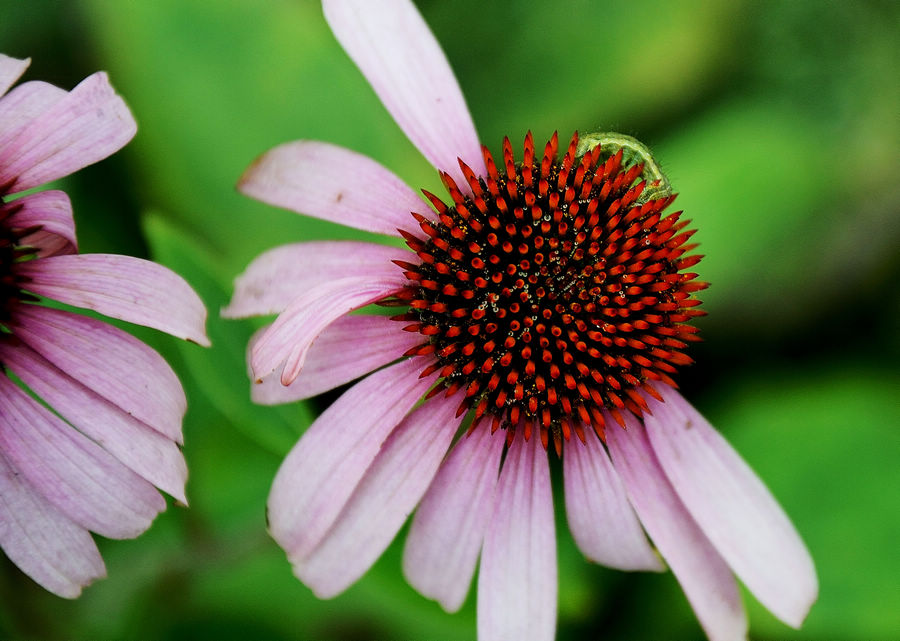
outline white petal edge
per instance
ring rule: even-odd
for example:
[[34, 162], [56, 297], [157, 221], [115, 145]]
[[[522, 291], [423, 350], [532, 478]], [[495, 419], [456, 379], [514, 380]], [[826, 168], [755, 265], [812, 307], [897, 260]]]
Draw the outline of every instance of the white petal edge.
[[624, 413], [627, 428], [621, 429], [607, 414], [607, 442], [615, 469], [624, 483], [631, 502], [643, 525], [676, 577], [708, 638], [712, 641], [732, 641], [746, 639], [748, 623], [736, 582], [729, 568], [682, 504], [660, 466], [647, 438], [643, 425], [629, 413]]
[[818, 583], [812, 559], [793, 525], [765, 485], [719, 433], [674, 389], [665, 385], [656, 385], [664, 399], [662, 403], [648, 396], [648, 403], [653, 414], [645, 419], [646, 429], [658, 460], [681, 500], [721, 555], [759, 601], [782, 621], [794, 627], [799, 627], [818, 595]]
[[564, 448], [563, 466], [566, 512], [570, 530], [580, 550], [591, 561], [622, 570], [664, 571], [665, 567], [649, 544], [636, 515], [627, 498], [623, 484], [612, 466], [607, 453], [596, 434], [590, 429], [585, 431], [586, 444], [574, 438]]
[[478, 582], [477, 607], [478, 641], [553, 641], [556, 627], [558, 578], [557, 573], [555, 527], [547, 454], [536, 434], [526, 442], [520, 427], [506, 456], [496, 490], [494, 511], [485, 536]]
[[3, 96], [8, 90], [24, 73], [30, 64], [30, 58], [26, 59], [19, 59], [8, 56], [4, 54], [0, 54], [0, 96]]
[[410, 261], [415, 256], [406, 250], [372, 243], [348, 241], [320, 241], [299, 243], [281, 246], [265, 252], [253, 260], [236, 280], [231, 303], [220, 313], [227, 318], [234, 318], [281, 313], [296, 299], [323, 281], [351, 277], [360, 277], [372, 273], [402, 274], [400, 268], [392, 263], [393, 259]]
[[[385, 316], [367, 315], [350, 315], [339, 318], [324, 329], [311, 345], [302, 370], [296, 379], [288, 386], [282, 385], [279, 374], [270, 375], [259, 382], [251, 385], [251, 397], [254, 402], [266, 405], [286, 403], [309, 398], [354, 380], [380, 367], [398, 359], [408, 350], [422, 343], [422, 336], [415, 332], [404, 332], [401, 324]], [[254, 342], [251, 338], [251, 350]]]
[[415, 6], [407, 0], [370, 0], [364, 3], [339, 0], [324, 0], [323, 5], [325, 17], [339, 42], [366, 78], [394, 119], [410, 140], [433, 166], [450, 174], [464, 191], [468, 185], [459, 168], [457, 159], [462, 159], [478, 175], [486, 175], [485, 166], [476, 130], [461, 90], [447, 59], [440, 46]]
[[426, 491], [462, 420], [455, 416], [457, 404], [453, 401], [438, 396], [410, 413], [389, 436], [332, 527], [313, 551], [293, 566], [295, 574], [321, 598], [330, 598], [342, 592], [363, 575], [386, 549]]
[[71, 521], [33, 490], [17, 470], [0, 453], [0, 546], [13, 563], [40, 585], [58, 596], [71, 599], [80, 596], [83, 587], [97, 579], [106, 577], [106, 569], [95, 543], [87, 530]]
[[206, 346], [211, 344], [205, 333], [206, 309], [199, 297], [183, 278], [167, 268], [147, 260], [126, 256], [107, 254], [80, 254], [55, 256], [24, 262], [17, 267], [17, 272], [28, 278], [26, 289], [37, 294], [71, 305], [96, 311], [107, 316], [160, 330], [174, 336]]
[[392, 172], [375, 161], [359, 153], [325, 142], [302, 140], [282, 144], [263, 154], [245, 171], [238, 184], [239, 192], [271, 205], [357, 229], [398, 237], [398, 228], [422, 234], [410, 212], [433, 216], [433, 212], [417, 194]]
[[375, 372], [352, 387], [319, 416], [287, 456], [275, 477], [267, 505], [270, 533], [283, 549], [292, 563], [302, 560], [318, 545], [336, 519], [388, 436], [428, 388], [430, 380], [418, 378], [425, 364], [424, 358], [413, 358]]
[[461, 437], [443, 463], [415, 513], [405, 545], [403, 557], [403, 572], [410, 584], [424, 596], [437, 600], [446, 611], [455, 612], [463, 605], [473, 577], [486, 530], [494, 507], [494, 495], [506, 432], [491, 433], [489, 420], [485, 422], [470, 435]]

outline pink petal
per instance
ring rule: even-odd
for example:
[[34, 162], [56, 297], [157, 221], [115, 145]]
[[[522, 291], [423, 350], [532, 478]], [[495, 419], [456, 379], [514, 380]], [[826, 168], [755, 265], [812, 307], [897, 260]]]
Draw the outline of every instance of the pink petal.
[[479, 640], [537, 641], [554, 639], [556, 625], [557, 587], [556, 545], [553, 508], [547, 455], [536, 435], [526, 442], [520, 428], [507, 454], [498, 483], [493, 515], [485, 537], [478, 583], [477, 623]]
[[342, 592], [364, 574], [385, 550], [427, 489], [462, 420], [454, 416], [458, 403], [444, 398], [437, 398], [415, 410], [390, 434], [334, 524], [316, 548], [302, 560], [294, 563], [294, 570], [298, 577], [321, 598], [330, 598]]
[[258, 256], [236, 280], [234, 294], [228, 307], [222, 310], [222, 315], [227, 318], [234, 318], [281, 313], [296, 299], [315, 286], [325, 281], [348, 277], [365, 278], [367, 274], [374, 272], [398, 276], [402, 275], [401, 269], [390, 261], [397, 260], [409, 260], [414, 255], [406, 250], [372, 243], [345, 241], [327, 241], [290, 244], [275, 248]]
[[494, 494], [505, 436], [502, 431], [492, 436], [488, 421], [469, 436], [463, 436], [455, 446], [439, 470], [415, 514], [405, 546], [403, 560], [404, 574], [412, 586], [425, 596], [435, 599], [449, 612], [454, 612], [462, 606], [470, 585], [484, 537], [494, 506]]
[[7, 153], [7, 145], [14, 140], [39, 116], [44, 113], [67, 96], [67, 92], [60, 88], [42, 81], [30, 81], [17, 86], [0, 100], [0, 147], [0, 157], [5, 157]]
[[250, 388], [253, 402], [266, 405], [292, 402], [314, 396], [356, 379], [397, 359], [408, 350], [422, 342], [422, 337], [419, 333], [402, 331], [403, 325], [385, 316], [363, 315], [352, 315], [339, 318], [323, 330], [311, 345], [304, 366], [296, 380], [287, 386], [282, 385], [278, 375], [270, 375]]
[[580, 550], [592, 561], [623, 570], [664, 571], [664, 567], [651, 547], [627, 498], [623, 484], [613, 468], [606, 451], [592, 430], [586, 430], [586, 444], [574, 438], [566, 446], [563, 459], [566, 509], [570, 530]]
[[106, 254], [82, 254], [51, 257], [22, 263], [17, 268], [18, 272], [29, 279], [27, 289], [37, 294], [68, 304], [96, 311], [110, 317], [154, 328], [184, 339], [206, 346], [210, 344], [205, 332], [206, 309], [199, 297], [182, 278], [170, 270], [153, 262], [132, 257]]
[[30, 63], [30, 59], [18, 59], [0, 53], [0, 96], [3, 96], [7, 91], [25, 71]]
[[77, 243], [71, 205], [68, 197], [63, 191], [49, 190], [26, 195], [0, 207], [0, 211], [15, 212], [8, 215], [4, 224], [8, 227], [24, 229], [37, 226], [42, 228], [21, 238], [20, 245], [31, 246], [38, 249], [37, 256], [44, 257], [61, 254], [77, 253]]
[[724, 559], [764, 606], [789, 625], [799, 627], [817, 596], [818, 586], [815, 570], [808, 552], [790, 521], [766, 487], [743, 460], [714, 428], [671, 387], [657, 385], [665, 403], [654, 400], [650, 403], [653, 414], [645, 419], [650, 441], [662, 467], [685, 506]]
[[14, 334], [58, 368], [101, 396], [174, 441], [181, 443], [181, 422], [186, 409], [186, 400], [181, 385], [172, 369], [158, 353], [129, 334], [102, 321], [64, 311], [36, 305], [19, 305], [10, 323]]
[[0, 420], [0, 448], [8, 460], [41, 495], [79, 525], [109, 538], [132, 538], [146, 530], [159, 511], [165, 510], [166, 502], [152, 485], [134, 474], [105, 451], [35, 401], [6, 377], [0, 375], [0, 397], [4, 410]]
[[268, 516], [271, 535], [285, 550], [290, 561], [297, 562], [306, 557], [321, 540], [336, 519], [388, 436], [429, 387], [429, 380], [418, 378], [424, 366], [422, 358], [412, 358], [373, 373], [346, 392], [317, 419], [287, 456], [276, 476], [268, 501]]
[[187, 470], [183, 455], [175, 443], [90, 390], [78, 381], [66, 375], [24, 344], [0, 341], [0, 361], [13, 372], [39, 397], [71, 424], [104, 448], [130, 469], [183, 503], [187, 502], [183, 492], [187, 477]]
[[325, 281], [305, 292], [292, 303], [257, 341], [251, 354], [250, 362], [255, 378], [260, 379], [271, 373], [282, 363], [281, 383], [288, 385], [296, 379], [300, 372], [311, 344], [322, 331], [335, 320], [353, 310], [381, 299], [405, 287], [406, 279], [393, 265], [384, 265], [381, 273], [374, 271], [340, 279]]
[[609, 416], [608, 423], [613, 427], [607, 431], [607, 443], [616, 470], [624, 482], [630, 499], [644, 527], [673, 571], [710, 641], [727, 641], [746, 638], [747, 620], [735, 580], [726, 564], [684, 507], [662, 470], [646, 436], [644, 426], [630, 414], [625, 413], [626, 429], [619, 429]]
[[244, 194], [269, 204], [289, 210], [362, 230], [397, 236], [397, 229], [420, 231], [410, 212], [430, 213], [430, 209], [419, 196], [392, 172], [368, 157], [338, 146], [318, 141], [295, 141], [275, 147], [256, 160], [241, 177], [238, 188]]
[[467, 163], [478, 176], [486, 173], [478, 137], [459, 85], [439, 44], [413, 4], [404, 0], [383, 0], [358, 3], [324, 0], [323, 6], [326, 19], [341, 45], [363, 73], [399, 126], [432, 165], [451, 174], [460, 186], [468, 185], [458, 167], [458, 157]]
[[82, 587], [106, 575], [105, 567], [93, 539], [85, 529], [72, 522], [33, 490], [18, 471], [0, 453], [0, 545], [9, 558], [24, 572], [46, 589], [61, 597], [74, 598], [80, 595]]
[[107, 75], [101, 71], [88, 77], [70, 92], [21, 131], [18, 136], [7, 144], [3, 151], [4, 162], [0, 169], [0, 185], [10, 184], [9, 193], [25, 190], [62, 177], [108, 156], [123, 147], [136, 133], [136, 124], [126, 105], [110, 86]]

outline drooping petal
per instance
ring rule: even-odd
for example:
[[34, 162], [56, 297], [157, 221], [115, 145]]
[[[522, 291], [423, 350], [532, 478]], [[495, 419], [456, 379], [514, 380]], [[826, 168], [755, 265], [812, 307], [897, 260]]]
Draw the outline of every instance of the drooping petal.
[[64, 98], [68, 94], [63, 89], [42, 81], [30, 81], [17, 86], [0, 100], [0, 155], [5, 153], [7, 145], [18, 137], [20, 133], [38, 117]]
[[[323, 330], [311, 345], [304, 365], [298, 377], [288, 386], [282, 385], [278, 374], [271, 375], [251, 387], [251, 395], [254, 402], [267, 405], [292, 402], [314, 396], [354, 380], [397, 359], [408, 350], [422, 342], [421, 334], [402, 331], [402, 326], [388, 317], [371, 315], [352, 315], [339, 318]], [[250, 350], [255, 342], [251, 338]]]
[[406, 285], [405, 277], [397, 270], [390, 270], [391, 264], [383, 267], [382, 273], [374, 272], [323, 282], [302, 294], [285, 310], [259, 339], [251, 352], [250, 362], [255, 379], [261, 379], [274, 371], [279, 365], [284, 364], [281, 374], [281, 381], [285, 386], [294, 381], [301, 371], [311, 344], [322, 331], [335, 320], [353, 310], [381, 299], [402, 289]]
[[547, 454], [537, 436], [525, 441], [520, 428], [505, 459], [498, 483], [493, 514], [485, 538], [478, 582], [477, 626], [479, 641], [550, 641], [554, 638], [556, 625], [557, 591], [556, 539]]
[[298, 243], [277, 247], [258, 256], [235, 281], [234, 293], [230, 305], [221, 311], [225, 318], [234, 318], [281, 313], [297, 298], [323, 281], [351, 277], [363, 278], [372, 273], [401, 275], [401, 269], [390, 261], [397, 260], [410, 260], [411, 252], [402, 249], [370, 243], [346, 241], [327, 241]]
[[286, 552], [292, 562], [300, 561], [312, 551], [332, 525], [380, 449], [383, 442], [428, 388], [430, 380], [418, 378], [423, 367], [422, 358], [413, 358], [375, 372], [348, 390], [317, 419], [284, 460], [276, 476], [268, 501], [269, 528], [272, 536]]
[[439, 397], [416, 409], [390, 434], [334, 524], [316, 548], [302, 560], [294, 564], [295, 574], [321, 598], [331, 598], [344, 590], [364, 574], [385, 550], [424, 494], [449, 446], [462, 418], [454, 417], [458, 403]]
[[8, 215], [5, 223], [7, 227], [25, 229], [40, 226], [40, 229], [20, 238], [19, 245], [38, 248], [37, 257], [44, 257], [62, 254], [77, 253], [77, 244], [71, 204], [67, 195], [63, 191], [47, 190], [26, 195], [0, 207], [0, 211], [14, 212]]
[[585, 430], [586, 444], [574, 438], [566, 445], [563, 458], [566, 511], [571, 532], [580, 550], [592, 561], [623, 570], [663, 571], [664, 567], [649, 544], [625, 492], [624, 486], [610, 463], [607, 453], [592, 430]]
[[110, 538], [132, 538], [146, 530], [156, 515], [166, 507], [165, 501], [152, 485], [129, 470], [105, 451], [35, 401], [5, 376], [0, 376], [0, 398], [4, 410], [0, 418], [0, 449], [10, 462], [41, 495], [79, 525]]
[[15, 335], [61, 370], [115, 405], [178, 443], [182, 443], [181, 424], [186, 408], [186, 399], [180, 383], [173, 370], [157, 352], [128, 333], [99, 320], [65, 311], [37, 305], [19, 305], [10, 323]]
[[417, 194], [392, 172], [373, 160], [359, 153], [325, 142], [301, 140], [280, 145], [262, 155], [248, 168], [239, 181], [238, 189], [246, 195], [275, 206], [358, 229], [396, 236], [398, 228], [418, 233], [419, 229], [410, 213], [414, 212], [426, 215], [432, 211]]
[[206, 346], [210, 344], [205, 332], [206, 309], [194, 290], [179, 276], [170, 270], [153, 262], [128, 256], [105, 254], [81, 254], [58, 256], [24, 262], [16, 270], [28, 279], [26, 288], [30, 291], [64, 303], [96, 311], [110, 317], [158, 329], [175, 336]]
[[405, 546], [403, 560], [403, 571], [410, 584], [423, 595], [435, 599], [449, 612], [454, 612], [462, 606], [472, 580], [481, 547], [494, 505], [494, 494], [505, 436], [503, 432], [491, 434], [489, 423], [485, 423], [469, 436], [462, 437], [441, 466], [415, 514]]
[[19, 59], [8, 56], [4, 54], [0, 54], [0, 96], [3, 96], [7, 91], [25, 71], [30, 63], [30, 59]]
[[643, 525], [675, 575], [710, 641], [730, 641], [747, 638], [747, 620], [736, 582], [727, 565], [703, 533], [679, 499], [660, 466], [647, 438], [644, 426], [629, 413], [625, 413], [626, 429], [619, 429], [610, 417], [608, 423], [614, 427], [607, 431], [607, 442], [615, 468], [624, 483], [629, 497]]
[[82, 588], [96, 579], [106, 577], [105, 567], [96, 545], [87, 530], [71, 521], [32, 489], [20, 473], [0, 453], [0, 546], [9, 558], [24, 572], [44, 588], [61, 597], [74, 598], [80, 595]]
[[13, 372], [55, 411], [83, 433], [95, 441], [133, 471], [183, 503], [187, 502], [184, 493], [187, 471], [183, 455], [174, 442], [90, 390], [81, 383], [65, 374], [27, 346], [0, 340], [0, 361]]
[[360, 3], [324, 0], [323, 5], [325, 17], [341, 45], [362, 72], [398, 125], [432, 165], [451, 174], [460, 186], [467, 185], [456, 160], [460, 157], [478, 175], [485, 175], [485, 168], [477, 134], [459, 85], [439, 44], [413, 4], [405, 0], [377, 0]]
[[812, 559], [791, 522], [764, 484], [726, 441], [676, 390], [664, 385], [656, 385], [665, 402], [660, 402], [648, 397], [653, 415], [646, 418], [645, 422], [650, 441], [662, 467], [679, 497], [709, 539], [738, 576], [766, 608], [789, 625], [799, 627], [817, 596], [818, 584]]
[[62, 177], [109, 156], [127, 143], [136, 133], [136, 123], [124, 102], [113, 90], [105, 73], [99, 72], [88, 77], [61, 99], [35, 119], [4, 147], [4, 162], [0, 170], [0, 185], [10, 185], [8, 192], [22, 191]]

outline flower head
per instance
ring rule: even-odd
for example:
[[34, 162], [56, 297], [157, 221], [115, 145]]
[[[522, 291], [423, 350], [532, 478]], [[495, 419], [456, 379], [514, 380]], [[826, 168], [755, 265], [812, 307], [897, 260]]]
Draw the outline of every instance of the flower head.
[[[695, 293], [705, 287], [690, 270], [698, 261], [680, 212], [666, 212], [675, 195], [645, 146], [621, 134], [576, 135], [562, 148], [555, 136], [541, 148], [528, 133], [519, 156], [506, 138], [500, 159], [480, 146], [463, 98], [446, 60], [421, 17], [411, 3], [395, 0], [359, 4], [325, 0], [325, 15], [335, 34], [409, 138], [440, 173], [449, 196], [426, 193], [426, 203], [385, 168], [348, 150], [308, 140], [285, 144], [265, 154], [243, 175], [241, 191], [272, 204], [369, 231], [402, 236], [411, 251], [360, 242], [301, 243], [273, 249], [256, 259], [239, 279], [227, 316], [279, 313], [277, 319], [253, 338], [249, 355], [257, 402], [276, 403], [305, 398], [369, 374], [325, 410], [291, 451], [275, 479], [268, 505], [271, 534], [285, 550], [297, 576], [323, 598], [337, 595], [365, 573], [415, 510], [403, 557], [408, 582], [452, 612], [462, 606], [479, 558], [478, 627], [479, 639], [552, 639], [555, 631], [557, 574], [548, 447], [562, 457], [567, 518], [576, 542], [587, 558], [619, 569], [661, 571], [668, 562], [710, 639], [743, 638], [748, 627], [733, 571], [775, 615], [798, 626], [818, 591], [811, 559], [792, 526], [765, 487], [718, 433], [677, 393], [673, 376], [691, 360], [684, 351], [697, 332], [689, 321], [699, 313]], [[395, 317], [349, 313], [372, 303], [401, 308]]]
[[126, 256], [78, 254], [71, 204], [64, 192], [52, 190], [25, 192], [109, 156], [129, 141], [137, 130], [132, 116], [103, 73], [91, 75], [70, 92], [36, 80], [10, 89], [30, 62], [0, 55], [0, 372], [0, 545], [12, 561], [45, 588], [63, 597], [76, 597], [83, 587], [106, 572], [90, 531], [112, 538], [132, 538], [144, 531], [166, 504], [157, 487], [183, 503], [187, 470], [180, 450], [181, 422], [186, 406], [183, 390], [173, 371], [156, 352], [127, 333], [103, 321], [43, 303], [44, 298], [157, 329], [202, 344], [208, 344], [204, 329], [206, 311], [200, 299], [178, 275], [150, 262]]

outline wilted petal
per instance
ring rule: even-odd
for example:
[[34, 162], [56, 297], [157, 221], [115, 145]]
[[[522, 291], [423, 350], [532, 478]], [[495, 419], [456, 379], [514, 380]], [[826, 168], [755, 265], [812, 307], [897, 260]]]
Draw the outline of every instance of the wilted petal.
[[507, 454], [498, 483], [493, 514], [485, 538], [478, 582], [478, 601], [477, 610], [478, 638], [482, 641], [550, 641], [555, 637], [557, 597], [556, 539], [547, 454], [537, 436], [525, 441], [520, 428]]
[[[311, 345], [304, 365], [298, 377], [288, 386], [282, 385], [279, 374], [272, 374], [250, 388], [253, 401], [260, 404], [276, 404], [292, 402], [314, 396], [354, 380], [397, 359], [408, 350], [422, 342], [422, 337], [419, 333], [402, 331], [402, 325], [386, 316], [366, 315], [352, 315], [339, 318], [324, 329]], [[251, 338], [250, 350], [255, 342]]]
[[183, 503], [187, 502], [184, 493], [187, 471], [183, 455], [173, 441], [136, 419], [61, 371], [25, 345], [0, 340], [0, 361], [13, 372], [55, 411], [83, 433], [100, 445], [133, 471]]
[[37, 305], [19, 305], [10, 323], [16, 336], [61, 370], [126, 412], [177, 442], [182, 442], [181, 424], [186, 408], [186, 400], [181, 385], [172, 369], [157, 352], [128, 333], [99, 320], [65, 311]]
[[505, 436], [503, 432], [491, 434], [488, 421], [469, 436], [463, 436], [441, 466], [415, 514], [405, 546], [403, 560], [404, 574], [412, 586], [424, 595], [437, 600], [446, 611], [455, 612], [463, 604], [473, 576], [486, 529], [490, 520], [494, 505], [494, 494]]
[[647, 397], [654, 415], [646, 417], [645, 422], [650, 441], [662, 467], [679, 497], [721, 555], [762, 604], [790, 626], [799, 627], [817, 596], [818, 586], [815, 570], [808, 552], [792, 524], [763, 483], [725, 440], [676, 390], [664, 385], [656, 385], [665, 403]]
[[38, 248], [37, 257], [44, 257], [62, 254], [71, 254], [78, 251], [71, 205], [68, 197], [63, 191], [47, 190], [26, 195], [2, 206], [0, 210], [11, 212], [6, 219], [5, 224], [8, 228], [26, 229], [40, 225], [40, 229], [20, 238], [19, 245]]
[[4, 54], [0, 54], [0, 97], [6, 92], [26, 70], [30, 63], [30, 59], [19, 59], [8, 56]]
[[330, 598], [343, 591], [364, 574], [384, 551], [426, 491], [461, 422], [455, 415], [457, 402], [439, 397], [412, 411], [389, 436], [332, 527], [314, 550], [293, 566], [297, 576], [321, 598]]
[[8, 193], [22, 191], [62, 177], [109, 156], [127, 143], [136, 133], [136, 124], [124, 101], [114, 92], [105, 73], [99, 72], [88, 77], [28, 125], [4, 147], [4, 162], [0, 169], [0, 185], [9, 184]]
[[315, 141], [295, 141], [275, 147], [256, 160], [245, 172], [238, 185], [239, 190], [246, 195], [275, 206], [358, 229], [396, 236], [398, 228], [418, 232], [418, 228], [410, 212], [427, 214], [432, 211], [417, 194], [392, 172], [366, 156], [332, 144]]
[[592, 561], [623, 570], [663, 571], [664, 567], [652, 549], [628, 500], [622, 483], [611, 464], [606, 451], [592, 430], [585, 430], [586, 444], [574, 439], [566, 445], [564, 452], [564, 478], [566, 509], [570, 530], [580, 550]]
[[0, 545], [5, 553], [19, 568], [46, 589], [63, 598], [74, 598], [80, 595], [82, 587], [106, 575], [105, 567], [93, 539], [87, 530], [71, 521], [32, 489], [20, 473], [0, 453]]
[[153, 262], [132, 257], [106, 254], [86, 254], [58, 256], [24, 262], [16, 268], [19, 273], [28, 278], [27, 289], [42, 296], [75, 306], [93, 310], [110, 317], [158, 329], [175, 336], [206, 346], [210, 344], [205, 332], [206, 309], [199, 297], [182, 278], [170, 270]]
[[273, 537], [284, 549], [292, 563], [304, 559], [321, 540], [336, 519], [388, 436], [428, 388], [430, 380], [418, 378], [423, 366], [423, 359], [413, 358], [375, 372], [348, 390], [315, 421], [288, 455], [277, 473], [268, 501], [269, 528]]
[[484, 163], [476, 131], [458, 83], [440, 46], [413, 4], [404, 0], [371, 0], [360, 3], [324, 0], [323, 5], [326, 19], [338, 40], [365, 76], [397, 123], [413, 143], [434, 166], [451, 174], [459, 185], [467, 185], [459, 169], [457, 159], [461, 158], [479, 175], [485, 175]]
[[364, 278], [373, 273], [402, 276], [400, 268], [392, 263], [393, 260], [409, 260], [413, 255], [407, 250], [372, 243], [345, 241], [327, 241], [299, 243], [281, 246], [265, 252], [252, 261], [243, 273], [236, 279], [234, 293], [228, 307], [222, 310], [222, 316], [232, 318], [279, 313], [285, 310], [292, 302], [312, 288], [324, 281], [351, 277]]
[[627, 493], [642, 523], [678, 580], [702, 627], [711, 641], [732, 641], [746, 638], [747, 620], [736, 582], [727, 565], [700, 529], [679, 499], [660, 466], [647, 438], [644, 427], [630, 413], [626, 413], [626, 429], [621, 429], [609, 418], [612, 429], [607, 430], [607, 441], [615, 468], [625, 484]]
[[41, 495], [79, 525], [110, 538], [132, 538], [147, 529], [157, 513], [165, 509], [165, 501], [152, 485], [134, 474], [105, 451], [35, 401], [6, 377], [0, 375], [0, 399], [4, 410], [0, 418], [0, 448], [9, 461]]

